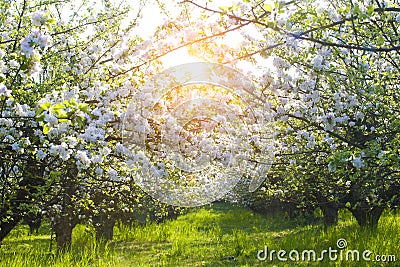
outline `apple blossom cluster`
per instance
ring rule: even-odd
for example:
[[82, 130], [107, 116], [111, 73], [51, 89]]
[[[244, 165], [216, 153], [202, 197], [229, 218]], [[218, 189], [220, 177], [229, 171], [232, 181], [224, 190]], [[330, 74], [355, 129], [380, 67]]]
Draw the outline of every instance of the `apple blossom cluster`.
[[50, 36], [51, 35], [46, 34], [39, 30], [33, 30], [30, 34], [21, 41], [21, 51], [25, 56], [29, 58], [33, 58], [36, 53], [35, 51], [35, 47], [39, 47], [39, 48], [43, 49], [49, 44]]
[[7, 89], [6, 85], [5, 85], [1, 83], [0, 84], [0, 96], [2, 96], [9, 97], [11, 94], [11, 90]]
[[[222, 197], [241, 177], [248, 170], [256, 178], [250, 189], [255, 190], [263, 180], [264, 176], [271, 164], [273, 147], [272, 143], [264, 137], [267, 126], [258, 124], [252, 105], [246, 106], [252, 98], [251, 84], [237, 72], [220, 65], [204, 63], [191, 63], [173, 67], [161, 73], [148, 82], [135, 97], [124, 117], [123, 144], [133, 152], [126, 165], [131, 166], [138, 183], [147, 193], [166, 203], [183, 206], [197, 206]], [[193, 86], [191, 78], [198, 83]], [[157, 159], [155, 162], [150, 161], [151, 157]], [[223, 88], [233, 87], [232, 91]], [[261, 160], [266, 160], [261, 164], [257, 164]], [[255, 150], [259, 151], [256, 155]]]
[[43, 25], [47, 22], [47, 16], [45, 12], [38, 10], [33, 13], [31, 19], [32, 25], [39, 27]]
[[[384, 151], [389, 145], [388, 141], [390, 133], [382, 134], [388, 129], [381, 126], [390, 124], [387, 118], [381, 116], [384, 109], [387, 114], [394, 114], [392, 108], [395, 104], [387, 101], [386, 95], [380, 91], [374, 83], [369, 80], [372, 76], [379, 80], [394, 72], [389, 63], [374, 53], [366, 53], [345, 48], [334, 49], [326, 49], [317, 44], [313, 47], [309, 47], [305, 42], [297, 40], [297, 51], [284, 49], [290, 56], [285, 56], [283, 52], [273, 56], [282, 58], [273, 60], [275, 68], [266, 70], [266, 77], [261, 79], [260, 86], [269, 85], [267, 90], [276, 94], [268, 100], [278, 104], [270, 111], [270, 117], [283, 122], [290, 120], [290, 126], [282, 128], [281, 142], [282, 154], [287, 154], [285, 163], [294, 165], [301, 169], [302, 153], [315, 153], [310, 162], [314, 160], [318, 164], [324, 164], [329, 172], [341, 173], [348, 169], [362, 173], [364, 169], [370, 168], [377, 163], [379, 167], [390, 169], [388, 161], [383, 159]], [[308, 68], [290, 60], [291, 56], [300, 59], [299, 54], [304, 55], [305, 63], [309, 63]], [[365, 55], [369, 58], [368, 62], [359, 60], [358, 56]], [[393, 86], [383, 83], [385, 90], [392, 90]], [[358, 65], [360, 69], [351, 74], [351, 68]], [[368, 12], [366, 7], [361, 9], [362, 14]], [[337, 38], [347, 39], [335, 33]], [[353, 149], [362, 152], [346, 152]], [[397, 160], [393, 156], [391, 165]], [[338, 63], [342, 57], [344, 64]], [[354, 86], [356, 80], [361, 82]], [[292, 117], [298, 118], [297, 122]], [[381, 132], [377, 132], [380, 126]]]

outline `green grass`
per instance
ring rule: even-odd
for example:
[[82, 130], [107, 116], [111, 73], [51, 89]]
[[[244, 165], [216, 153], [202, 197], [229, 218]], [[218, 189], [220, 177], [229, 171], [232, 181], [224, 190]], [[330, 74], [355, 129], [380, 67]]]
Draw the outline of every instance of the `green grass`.
[[[385, 212], [381, 219], [376, 233], [360, 230], [355, 221], [348, 212], [341, 211], [339, 224], [325, 231], [320, 223], [308, 224], [303, 219], [291, 220], [275, 217], [267, 217], [255, 214], [246, 209], [226, 204], [215, 204], [194, 210], [173, 220], [158, 224], [152, 224], [142, 227], [116, 226], [114, 240], [103, 247], [95, 242], [93, 230], [80, 225], [74, 229], [72, 250], [57, 257], [53, 251], [49, 252], [50, 238], [48, 226], [42, 226], [37, 236], [27, 236], [27, 226], [21, 225], [8, 236], [0, 249], [0, 266], [347, 266], [399, 266], [400, 262], [400, 215]], [[371, 258], [378, 254], [397, 254], [396, 262], [381, 264], [374, 262], [337, 260], [328, 262], [328, 255], [323, 262], [298, 261], [279, 262], [275, 254], [272, 262], [268, 259], [264, 261], [257, 260], [257, 252], [266, 246], [270, 249], [292, 251], [314, 250], [318, 253], [327, 248], [337, 249], [336, 242], [339, 238], [346, 238], [349, 249], [363, 251], [367, 249], [374, 252]]]

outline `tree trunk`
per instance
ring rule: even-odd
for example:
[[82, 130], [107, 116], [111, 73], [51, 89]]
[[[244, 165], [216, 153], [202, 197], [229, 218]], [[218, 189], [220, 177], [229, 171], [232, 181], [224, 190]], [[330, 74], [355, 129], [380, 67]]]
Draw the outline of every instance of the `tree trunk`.
[[78, 169], [73, 165], [72, 167], [67, 169], [65, 176], [62, 176], [62, 180], [60, 182], [63, 191], [60, 195], [59, 202], [62, 208], [60, 214], [55, 215], [54, 224], [54, 231], [56, 235], [57, 253], [65, 251], [71, 249], [72, 237], [72, 232], [73, 228], [77, 225], [79, 221], [77, 216], [75, 216], [75, 207], [73, 202], [71, 198], [77, 190], [77, 184], [76, 180], [78, 176]]
[[22, 220], [22, 216], [18, 214], [15, 214], [12, 218], [7, 220], [8, 221], [3, 221], [3, 218], [0, 218], [0, 244], [4, 239], [18, 223]]
[[115, 224], [115, 220], [116, 219], [107, 217], [107, 215], [103, 214], [102, 215], [96, 216], [93, 219], [94, 226], [96, 231], [96, 239], [99, 241], [108, 241], [113, 239], [113, 229]]
[[361, 206], [356, 208], [351, 210], [351, 211], [353, 215], [356, 219], [360, 227], [363, 228], [375, 230], [377, 228], [380, 217], [381, 216], [384, 209], [383, 207], [378, 207], [366, 208]]
[[338, 221], [338, 214], [339, 208], [337, 204], [337, 203], [328, 202], [328, 203], [321, 204], [320, 207], [323, 213], [323, 220], [325, 229], [330, 226], [336, 225]]
[[54, 225], [54, 229], [56, 236], [57, 249], [57, 253], [62, 252], [63, 252], [70, 249], [72, 241], [72, 231], [76, 224], [77, 223], [73, 223], [71, 219], [67, 216], [61, 216], [57, 218], [56, 217]]
[[[38, 192], [37, 188], [42, 187], [45, 183], [43, 176], [44, 167], [37, 164], [38, 163], [31, 158], [27, 159], [26, 169], [24, 171], [23, 179], [19, 181], [18, 185], [19, 189], [16, 190], [15, 195], [11, 193], [11, 196], [6, 196], [8, 205], [3, 205], [0, 209], [0, 243], [10, 232], [23, 218], [23, 214], [29, 211], [29, 208], [33, 206], [32, 198], [38, 198]], [[12, 218], [8, 218], [9, 215]]]
[[37, 235], [40, 227], [42, 219], [42, 216], [40, 212], [31, 212], [31, 211], [26, 214], [25, 215], [23, 219], [25, 224], [26, 223], [29, 227], [29, 235], [32, 235], [34, 232], [35, 231]]

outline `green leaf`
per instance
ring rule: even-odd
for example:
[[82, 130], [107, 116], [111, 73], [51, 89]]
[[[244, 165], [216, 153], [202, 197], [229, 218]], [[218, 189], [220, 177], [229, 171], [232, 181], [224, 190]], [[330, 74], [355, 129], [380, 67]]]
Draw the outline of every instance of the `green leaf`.
[[47, 21], [48, 24], [55, 24], [56, 23], [56, 19], [54, 18], [49, 18]]
[[383, 45], [385, 40], [384, 39], [382, 35], [381, 35], [377, 37], [377, 45], [379, 46]]
[[64, 119], [68, 119], [69, 117], [67, 113], [68, 112], [66, 112], [62, 110], [56, 110], [53, 112], [57, 117], [58, 118]]
[[73, 98], [72, 98], [69, 100], [70, 106], [77, 106], [78, 104], [78, 102]]
[[[45, 114], [42, 113], [40, 116], [38, 116], [37, 120], [40, 121], [44, 121], [45, 117]], [[37, 113], [37, 115], [38, 115], [38, 114]]]
[[373, 5], [369, 5], [367, 8], [367, 14], [370, 16], [373, 14], [375, 9]]
[[56, 179], [61, 176], [61, 172], [59, 171], [51, 171], [50, 174], [50, 178], [52, 179]]
[[29, 67], [30, 60], [24, 60], [21, 65], [20, 68], [21, 71], [24, 71], [28, 69]]
[[80, 127], [84, 127], [85, 125], [84, 120], [86, 119], [82, 116], [78, 116], [76, 119], [76, 121]]
[[63, 104], [67, 107], [70, 107], [71, 106], [69, 101], [67, 100], [65, 100], [61, 103]]
[[227, 6], [219, 6], [219, 9], [223, 12], [228, 12], [229, 11], [229, 7]]
[[47, 124], [45, 125], [44, 125], [43, 129], [43, 133], [45, 134], [49, 134], [48, 133], [50, 129], [50, 128]]
[[66, 108], [66, 106], [62, 104], [56, 104], [52, 106], [52, 109], [55, 110], [53, 111], [62, 109]]
[[89, 113], [88, 106], [89, 108], [89, 105], [85, 103], [80, 103], [79, 105], [78, 103], [78, 107], [82, 112]]
[[353, 13], [356, 14], [361, 14], [361, 12], [360, 8], [358, 4], [355, 4], [353, 9]]
[[8, 55], [9, 59], [16, 59], [18, 55], [16, 54], [18, 53], [11, 53]]
[[272, 12], [273, 8], [270, 4], [264, 4], [263, 7], [264, 10], [268, 12]]
[[39, 107], [43, 110], [45, 111], [49, 109], [51, 105], [51, 103], [50, 102], [46, 102], [46, 103], [41, 104]]
[[38, 106], [40, 107], [36, 110], [36, 115], [38, 115], [42, 113], [43, 111], [47, 111], [50, 107], [52, 105], [48, 102], [45, 103]]

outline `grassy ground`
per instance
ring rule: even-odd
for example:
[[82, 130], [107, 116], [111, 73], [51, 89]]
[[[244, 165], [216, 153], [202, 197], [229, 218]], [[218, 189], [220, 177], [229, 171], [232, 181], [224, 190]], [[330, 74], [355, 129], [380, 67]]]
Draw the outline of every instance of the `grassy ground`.
[[[123, 226], [115, 227], [115, 239], [104, 247], [97, 244], [93, 237], [93, 230], [81, 225], [74, 230], [72, 250], [55, 258], [54, 252], [49, 252], [50, 238], [48, 226], [42, 226], [37, 236], [27, 236], [27, 226], [20, 226], [9, 235], [0, 249], [0, 266], [347, 266], [400, 266], [400, 216], [386, 212], [380, 220], [378, 231], [374, 233], [359, 230], [355, 220], [346, 212], [341, 212], [339, 224], [325, 232], [320, 223], [308, 224], [303, 220], [291, 220], [261, 216], [242, 208], [226, 204], [214, 204], [214, 205], [196, 209], [174, 220], [159, 224], [152, 224], [145, 227], [131, 227]], [[337, 250], [337, 241], [340, 237], [346, 239], [348, 245], [343, 251], [341, 261], [339, 252], [337, 253], [339, 260], [329, 262], [329, 254], [324, 254], [324, 261], [302, 261], [302, 251], [307, 250], [315, 250], [319, 259], [322, 250], [331, 248]], [[257, 252], [266, 247], [270, 250], [286, 250], [287, 262], [279, 261], [275, 252], [273, 262], [268, 258], [263, 261], [257, 260]], [[348, 254], [349, 261], [345, 259], [348, 250], [358, 250], [361, 254], [365, 249], [374, 252], [369, 256], [371, 262], [353, 260], [352, 254]], [[378, 255], [396, 255], [396, 262], [386, 263], [371, 261]], [[288, 253], [292, 250], [298, 250], [300, 261], [293, 262], [289, 258]], [[296, 256], [294, 251], [291, 256]], [[309, 254], [305, 254], [306, 260]]]

